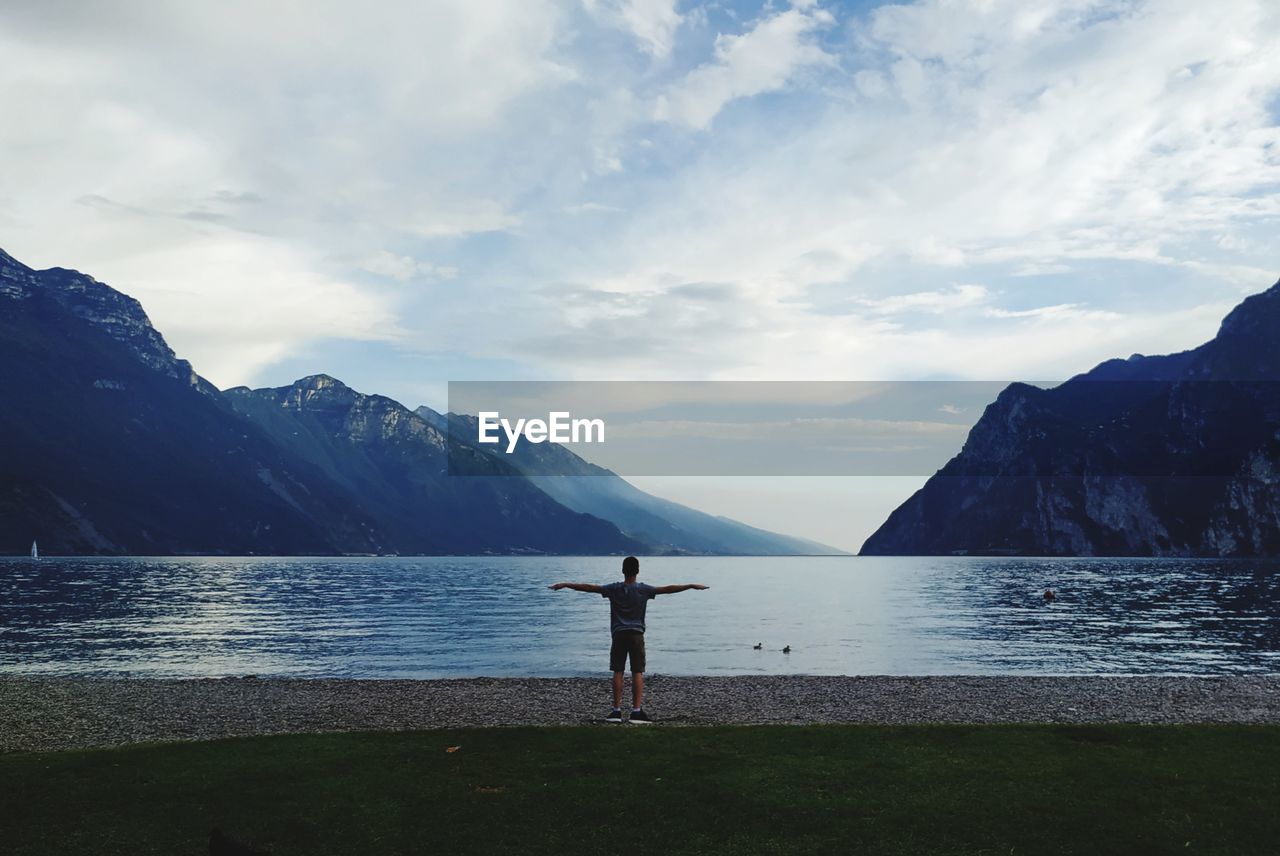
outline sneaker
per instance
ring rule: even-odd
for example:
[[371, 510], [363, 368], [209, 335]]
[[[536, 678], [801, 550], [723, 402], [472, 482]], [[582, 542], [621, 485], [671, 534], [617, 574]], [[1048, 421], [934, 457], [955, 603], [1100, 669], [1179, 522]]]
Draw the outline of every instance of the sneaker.
[[620, 709], [613, 709], [605, 718], [605, 722], [610, 723], [622, 723], [623, 721], [622, 715]]
[[644, 710], [634, 710], [631, 713], [628, 721], [633, 724], [640, 724], [645, 725], [654, 723], [654, 721]]

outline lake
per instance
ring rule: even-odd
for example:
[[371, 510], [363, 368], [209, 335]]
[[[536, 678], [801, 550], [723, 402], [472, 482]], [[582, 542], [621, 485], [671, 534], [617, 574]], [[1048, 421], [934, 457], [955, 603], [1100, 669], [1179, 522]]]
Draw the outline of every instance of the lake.
[[[773, 674], [1186, 674], [1275, 673], [1280, 665], [1280, 562], [1234, 560], [821, 557], [817, 558], [642, 558], [641, 579], [653, 584], [703, 582], [712, 589], [658, 597], [649, 604], [647, 646], [651, 673], [686, 675]], [[558, 580], [606, 582], [619, 578], [620, 558], [88, 558], [0, 559], [0, 673], [154, 677], [261, 676], [407, 678], [598, 675], [607, 671], [608, 607], [600, 596], [546, 588]], [[1051, 605], [1042, 600], [1045, 587], [1059, 595]]]

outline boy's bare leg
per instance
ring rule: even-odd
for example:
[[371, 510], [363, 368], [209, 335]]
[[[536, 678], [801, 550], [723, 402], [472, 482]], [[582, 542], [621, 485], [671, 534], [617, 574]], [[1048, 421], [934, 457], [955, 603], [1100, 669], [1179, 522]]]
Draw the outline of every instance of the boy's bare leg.
[[620, 709], [624, 682], [624, 673], [620, 671], [613, 673], [612, 687], [613, 697], [613, 709]]
[[[644, 672], [633, 672], [633, 684], [632, 688], [633, 704], [634, 709], [643, 709], [644, 685]], [[614, 684], [618, 689], [618, 693], [617, 698], [620, 699], [621, 685], [620, 681]], [[615, 701], [615, 707], [618, 702]]]

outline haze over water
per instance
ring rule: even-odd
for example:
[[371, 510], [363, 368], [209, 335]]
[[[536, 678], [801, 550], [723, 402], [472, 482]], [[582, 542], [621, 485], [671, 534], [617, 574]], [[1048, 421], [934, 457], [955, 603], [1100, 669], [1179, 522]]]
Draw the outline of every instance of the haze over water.
[[[1275, 673], [1280, 666], [1280, 561], [1115, 559], [831, 558], [642, 558], [641, 579], [654, 584], [703, 582], [712, 589], [659, 597], [649, 605], [649, 672], [661, 674], [1192, 674]], [[556, 580], [607, 582], [618, 578], [618, 557], [435, 558], [61, 558], [0, 560], [0, 673], [155, 677], [258, 676], [401, 678], [598, 675], [607, 671], [608, 607], [600, 596], [547, 589]], [[1043, 603], [1044, 588], [1058, 592], [1054, 604]]]

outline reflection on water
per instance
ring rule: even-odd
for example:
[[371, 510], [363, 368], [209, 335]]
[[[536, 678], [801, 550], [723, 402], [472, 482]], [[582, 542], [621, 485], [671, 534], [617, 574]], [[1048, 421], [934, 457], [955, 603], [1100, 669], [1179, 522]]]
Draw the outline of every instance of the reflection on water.
[[[650, 671], [669, 674], [992, 674], [1275, 673], [1280, 662], [1280, 562], [1114, 559], [994, 559], [964, 558], [655, 558], [642, 560], [642, 579], [655, 583], [704, 582], [713, 589], [660, 597], [649, 606]], [[244, 558], [0, 560], [0, 672], [12, 673], [178, 676], [264, 675], [398, 677], [597, 674], [607, 669], [608, 610], [599, 596], [546, 590], [560, 579], [606, 582], [617, 577], [617, 558], [484, 558], [265, 559]], [[1058, 592], [1052, 605], [1042, 600], [1045, 587]]]

